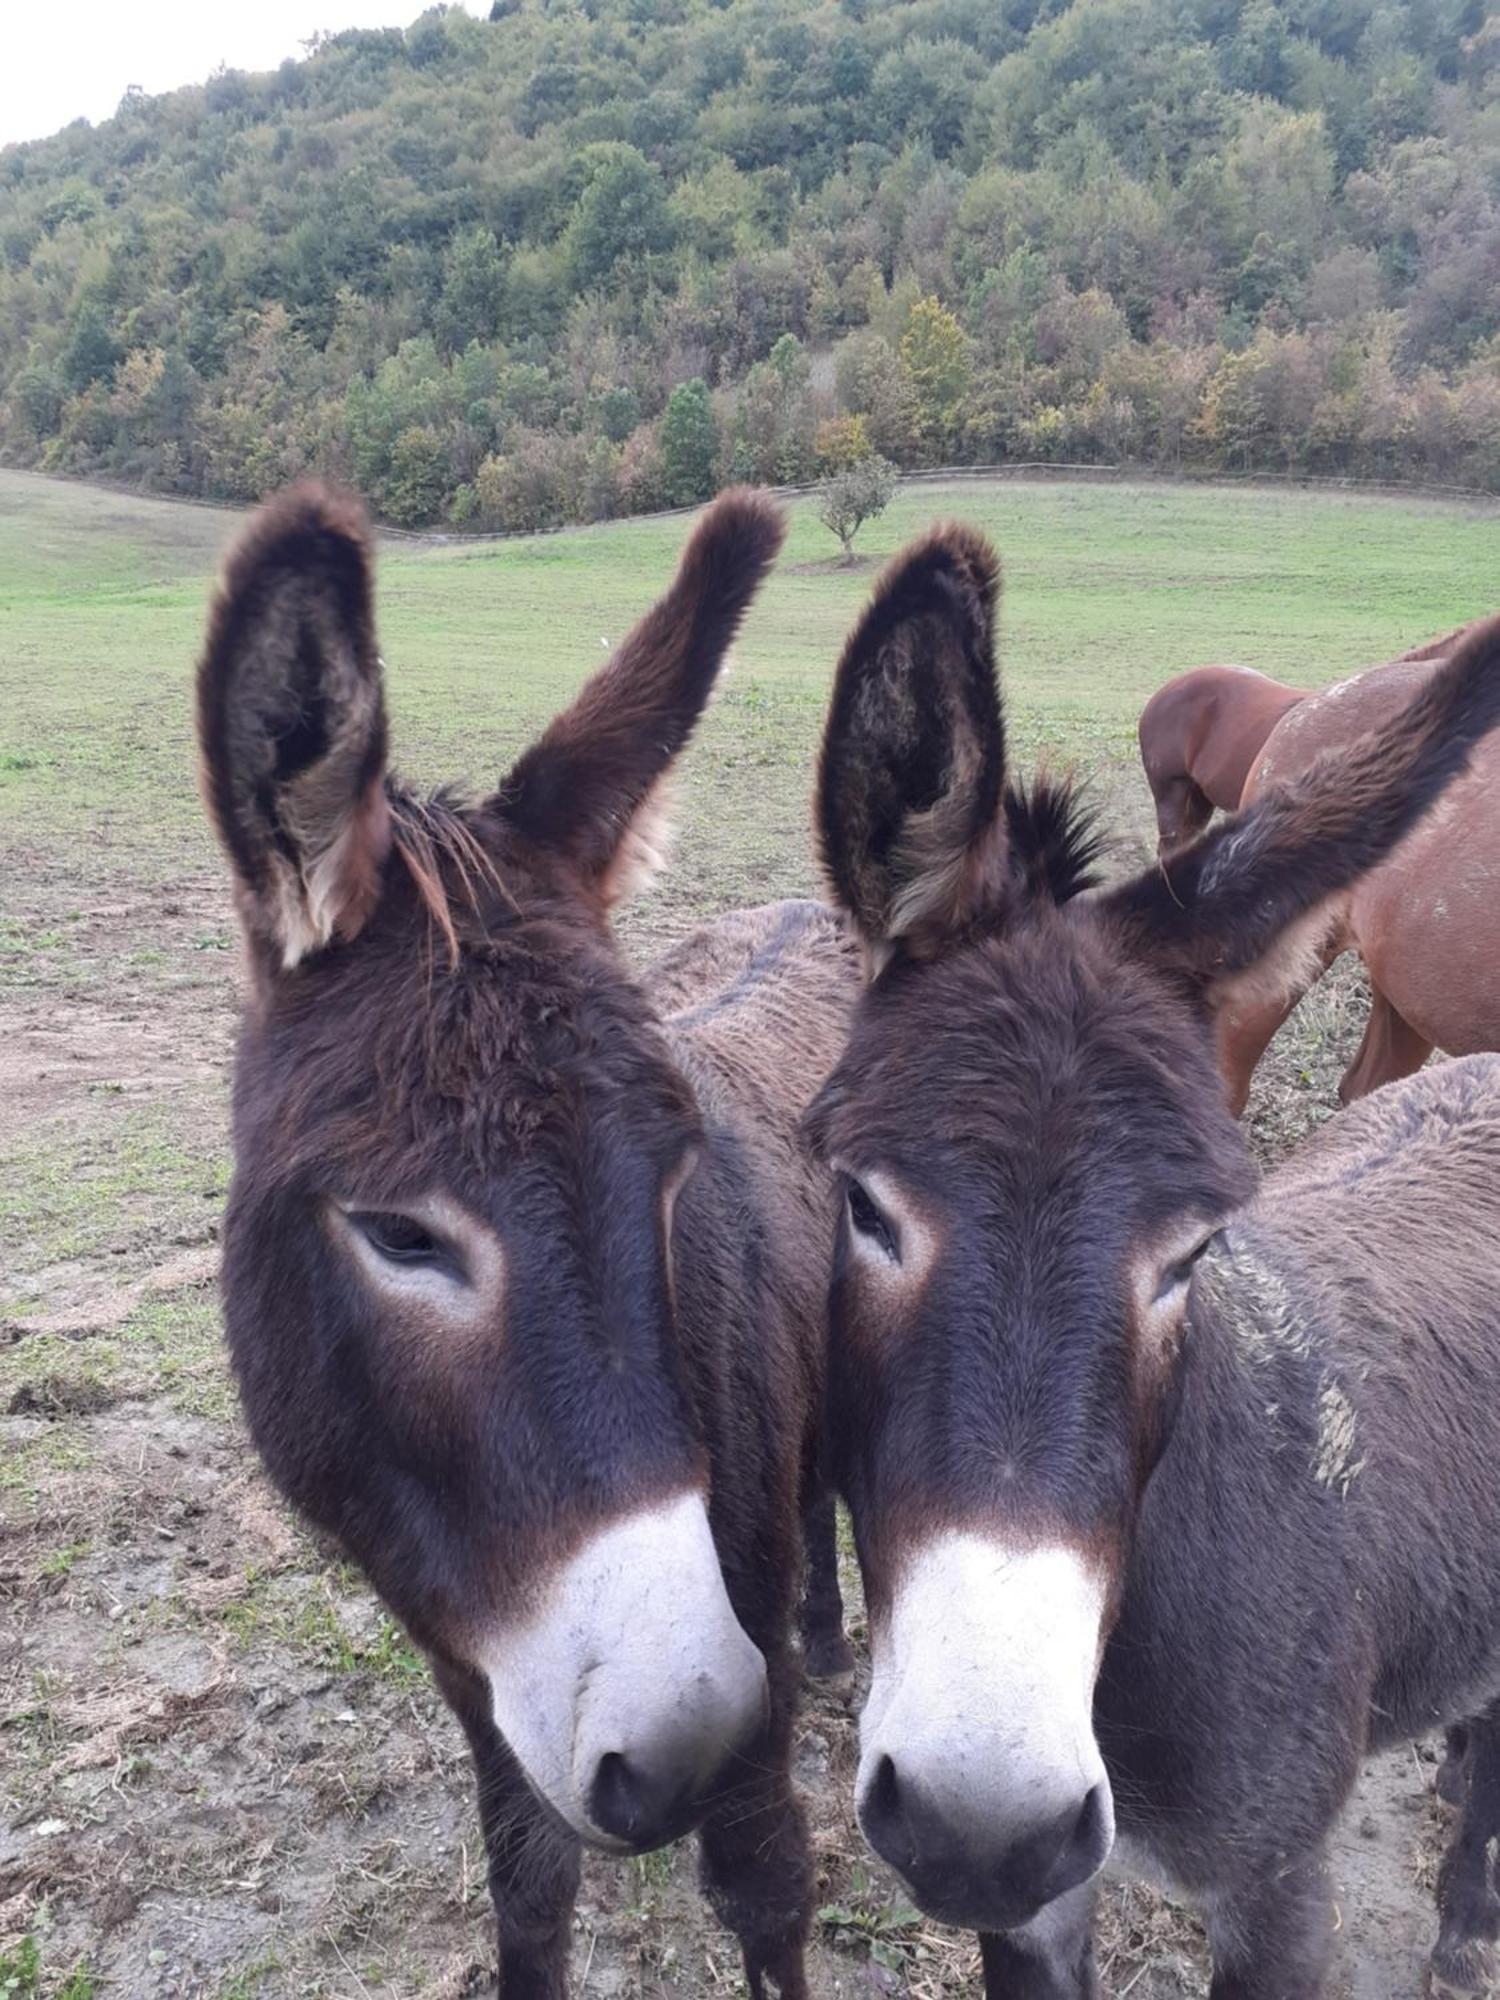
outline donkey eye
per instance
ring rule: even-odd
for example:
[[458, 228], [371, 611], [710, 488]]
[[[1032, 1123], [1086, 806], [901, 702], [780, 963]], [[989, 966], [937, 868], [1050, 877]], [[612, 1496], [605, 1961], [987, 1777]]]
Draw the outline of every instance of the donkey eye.
[[852, 1176], [847, 1183], [847, 1201], [851, 1225], [858, 1234], [877, 1245], [891, 1262], [900, 1262], [899, 1242], [896, 1233], [864, 1186]]
[[1188, 1286], [1196, 1265], [1215, 1240], [1219, 1232], [1215, 1231], [1208, 1235], [1185, 1257], [1168, 1266], [1162, 1271], [1152, 1304], [1163, 1303]]
[[433, 1265], [450, 1261], [445, 1246], [423, 1225], [409, 1216], [390, 1212], [350, 1211], [347, 1218], [350, 1224], [382, 1258], [393, 1264], [405, 1266]]

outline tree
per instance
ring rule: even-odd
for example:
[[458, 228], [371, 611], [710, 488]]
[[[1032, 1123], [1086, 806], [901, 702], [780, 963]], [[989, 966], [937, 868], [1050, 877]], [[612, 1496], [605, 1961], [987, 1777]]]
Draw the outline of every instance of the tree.
[[672, 229], [665, 184], [660, 169], [632, 145], [607, 142], [586, 148], [583, 163], [587, 178], [567, 229], [566, 240], [574, 285], [581, 291], [610, 280], [621, 264], [635, 264], [670, 244]]
[[661, 442], [665, 482], [669, 505], [690, 505], [709, 497], [714, 492], [720, 445], [719, 434], [705, 382], [696, 377], [673, 390], [662, 421]]
[[75, 319], [70, 337], [61, 357], [62, 374], [69, 385], [76, 390], [86, 390], [91, 384], [108, 378], [121, 358], [122, 350], [112, 333], [102, 307], [91, 301], [83, 306]]
[[890, 503], [896, 490], [898, 476], [896, 467], [883, 457], [872, 454], [855, 462], [833, 476], [823, 488], [818, 518], [840, 539], [845, 563], [852, 563], [854, 538], [863, 524], [882, 513]]
[[825, 473], [836, 474], [870, 457], [873, 451], [867, 419], [862, 415], [844, 415], [824, 420], [818, 427], [815, 443], [819, 464]]
[[924, 441], [935, 448], [948, 443], [956, 432], [959, 406], [969, 386], [972, 372], [972, 346], [957, 317], [933, 295], [919, 299], [911, 311], [898, 351], [916, 397], [919, 424]]
[[449, 351], [460, 352], [472, 342], [493, 340], [501, 321], [505, 292], [506, 264], [493, 232], [481, 226], [458, 233], [450, 242], [444, 261], [444, 284], [435, 319], [439, 339]]

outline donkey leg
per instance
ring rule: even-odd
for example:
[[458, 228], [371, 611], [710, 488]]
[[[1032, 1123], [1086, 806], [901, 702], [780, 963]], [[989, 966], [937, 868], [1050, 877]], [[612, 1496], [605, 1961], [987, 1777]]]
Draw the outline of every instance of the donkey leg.
[[1020, 1931], [979, 1935], [986, 2000], [1095, 2000], [1099, 1990], [1093, 1945], [1094, 1884], [1087, 1884], [1056, 1900]]
[[497, 1733], [490, 1731], [491, 1743], [475, 1751], [481, 1818], [487, 1849], [489, 1886], [497, 1920], [501, 2000], [566, 2000], [572, 1911], [580, 1874], [580, 1843], [552, 1817], [534, 1796], [511, 1752]]
[[1340, 1103], [1348, 1104], [1384, 1084], [1415, 1073], [1432, 1053], [1433, 1045], [1410, 1026], [1372, 980], [1372, 1006], [1360, 1047], [1339, 1085]]
[[736, 1758], [700, 1831], [702, 1886], [719, 1919], [739, 1938], [751, 2000], [763, 2000], [773, 1990], [784, 2000], [808, 2000], [804, 1955], [811, 1924], [814, 1873], [805, 1818], [790, 1779], [790, 1758], [796, 1673], [788, 1647], [767, 1658], [770, 1695], [767, 1723], [759, 1738]]
[[1500, 1832], [1500, 1706], [1499, 1702], [1467, 1726], [1467, 1794], [1456, 1834], [1440, 1870], [1437, 1893], [1441, 1932], [1430, 1962], [1427, 1991], [1433, 2000], [1461, 2000], [1494, 1993], [1500, 1983], [1500, 1894], [1497, 1890], [1493, 1849]]
[[1326, 1856], [1321, 1849], [1312, 1856], [1254, 1880], [1213, 1903], [1205, 1912], [1214, 1968], [1209, 2000], [1318, 2000], [1324, 1992], [1333, 1939], [1333, 1901]]
[[815, 1680], [837, 1680], [853, 1673], [854, 1657], [844, 1633], [843, 1608], [838, 1571], [836, 1498], [831, 1488], [819, 1482], [804, 1509], [806, 1580], [800, 1615], [806, 1671]]
[[1466, 1723], [1449, 1726], [1445, 1733], [1445, 1752], [1435, 1780], [1437, 1796], [1447, 1805], [1457, 1808], [1465, 1804], [1468, 1792], [1468, 1754], [1471, 1731]]
[[433, 1658], [434, 1677], [465, 1731], [475, 1769], [482, 1829], [486, 1845], [489, 1887], [498, 1925], [499, 1991], [504, 2000], [566, 2000], [572, 1910], [580, 1873], [579, 1841], [537, 1800], [512, 1752], [490, 1720], [486, 1693], [475, 1675]]

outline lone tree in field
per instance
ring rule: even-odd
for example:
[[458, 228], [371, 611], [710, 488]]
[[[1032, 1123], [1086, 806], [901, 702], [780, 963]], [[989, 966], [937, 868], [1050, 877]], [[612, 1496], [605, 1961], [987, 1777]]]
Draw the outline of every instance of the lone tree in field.
[[897, 469], [889, 460], [874, 453], [849, 465], [830, 478], [823, 489], [819, 518], [841, 541], [845, 563], [852, 561], [854, 539], [862, 524], [885, 511], [896, 491]]

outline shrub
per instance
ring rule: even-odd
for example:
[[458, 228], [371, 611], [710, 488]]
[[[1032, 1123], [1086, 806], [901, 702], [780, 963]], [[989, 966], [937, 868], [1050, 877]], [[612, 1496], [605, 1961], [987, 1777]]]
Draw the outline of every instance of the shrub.
[[852, 561], [854, 539], [863, 523], [883, 512], [895, 494], [898, 470], [890, 461], [872, 454], [847, 467], [829, 480], [823, 490], [818, 518], [840, 539], [845, 562]]

